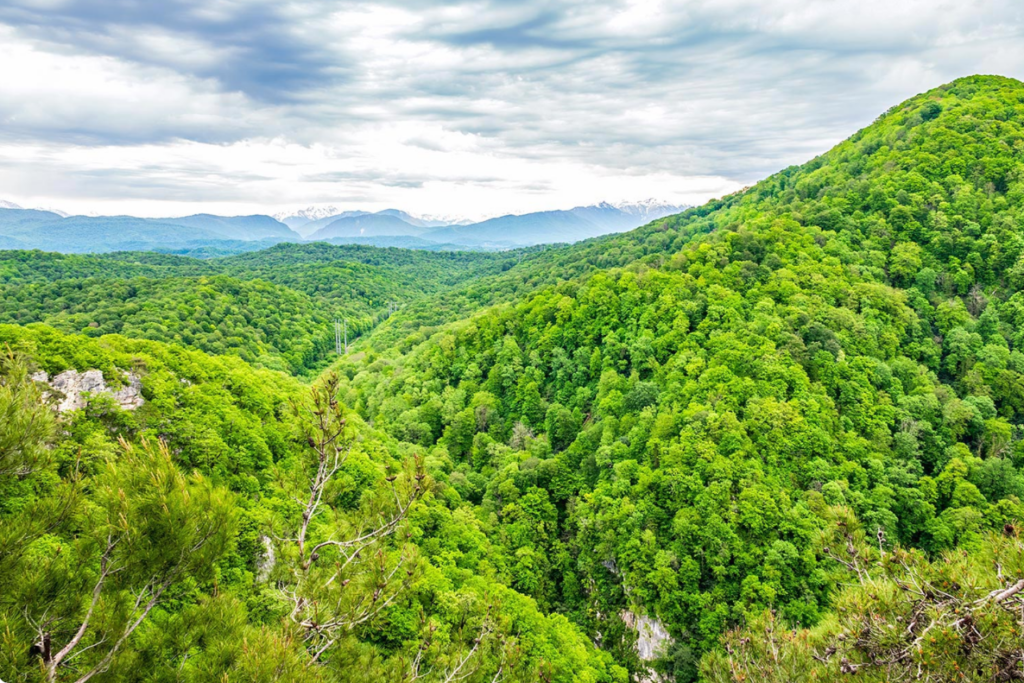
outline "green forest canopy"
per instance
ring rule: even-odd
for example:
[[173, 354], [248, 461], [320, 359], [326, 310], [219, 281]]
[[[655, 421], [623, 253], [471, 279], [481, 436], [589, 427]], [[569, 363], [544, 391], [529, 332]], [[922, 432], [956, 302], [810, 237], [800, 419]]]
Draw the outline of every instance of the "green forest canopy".
[[[0, 403], [14, 428], [0, 432], [0, 584], [0, 676], [7, 680], [172, 680], [424, 680], [622, 681], [650, 666], [671, 680], [833, 680], [857, 670], [874, 681], [918, 671], [934, 680], [1024, 676], [1018, 610], [1024, 569], [1018, 529], [1024, 514], [1024, 83], [997, 77], [970, 77], [910, 99], [823, 156], [738, 193], [623, 235], [514, 254], [446, 254], [292, 244], [210, 262], [141, 254], [92, 257], [6, 251], [0, 270], [5, 302], [0, 341], [8, 345]], [[101, 396], [56, 423], [30, 370], [101, 369], [112, 384], [128, 370], [141, 376], [146, 405], [126, 412]], [[322, 368], [326, 356], [311, 331], [338, 311], [369, 317], [364, 338], [310, 389], [293, 377]], [[672, 637], [655, 662], [640, 661], [626, 613], [658, 619]], [[372, 318], [379, 302], [402, 295], [409, 304], [384, 322]], [[136, 628], [128, 627], [158, 591], [154, 605]], [[192, 547], [205, 559], [200, 565], [179, 550]]]
[[315, 243], [302, 245], [281, 244], [266, 250], [219, 259], [203, 260], [161, 254], [127, 252], [98, 255], [70, 255], [31, 251], [0, 252], [0, 322], [23, 324], [42, 321], [56, 328], [95, 337], [115, 333], [131, 337], [178, 343], [216, 354], [233, 354], [258, 365], [307, 376], [325, 366], [334, 347], [333, 320], [346, 319], [353, 338], [367, 332], [386, 317], [389, 303], [405, 305], [427, 294], [438, 292], [471, 278], [509, 268], [519, 253], [430, 252]]

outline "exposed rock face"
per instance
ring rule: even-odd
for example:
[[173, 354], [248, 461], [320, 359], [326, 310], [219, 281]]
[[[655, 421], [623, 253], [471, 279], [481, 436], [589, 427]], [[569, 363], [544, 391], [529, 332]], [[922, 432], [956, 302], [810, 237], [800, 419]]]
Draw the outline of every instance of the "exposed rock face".
[[260, 537], [264, 547], [264, 553], [257, 561], [257, 581], [262, 583], [268, 580], [272, 571], [276, 564], [276, 557], [273, 544], [270, 538], [264, 535]]
[[142, 388], [140, 378], [132, 373], [124, 373], [124, 386], [115, 390], [107, 385], [100, 370], [93, 369], [81, 373], [73, 369], [69, 369], [50, 379], [44, 371], [31, 376], [34, 380], [46, 383], [65, 397], [57, 405], [58, 412], [62, 413], [84, 408], [86, 404], [84, 393], [94, 395], [106, 393], [111, 395], [122, 409], [133, 410], [143, 405]]
[[[628, 628], [636, 631], [638, 638], [636, 647], [639, 658], [643, 661], [648, 662], [653, 661], [665, 655], [673, 640], [664, 625], [660, 620], [641, 615], [639, 616], [627, 610], [619, 614], [623, 622]], [[658, 683], [662, 680], [658, 674], [649, 670], [647, 675], [640, 678], [640, 683]]]

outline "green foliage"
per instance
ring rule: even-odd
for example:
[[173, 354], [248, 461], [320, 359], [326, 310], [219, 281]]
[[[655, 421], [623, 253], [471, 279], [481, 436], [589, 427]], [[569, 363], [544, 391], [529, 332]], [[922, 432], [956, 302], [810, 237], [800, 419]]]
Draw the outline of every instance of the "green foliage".
[[49, 409], [43, 404], [41, 391], [29, 378], [29, 365], [27, 359], [9, 350], [0, 359], [0, 478], [7, 481], [27, 475], [37, 468], [45, 458], [45, 446], [50, 442], [55, 430], [55, 422]]
[[[426, 253], [327, 245], [284, 246], [203, 263], [165, 255], [60, 256], [8, 251], [0, 267], [5, 318], [23, 326], [0, 326], [13, 353], [0, 383], [0, 409], [18, 427], [1, 432], [0, 568], [21, 585], [35, 585], [20, 566], [36, 558], [81, 553], [84, 561], [61, 566], [60, 618], [78, 620], [102, 571], [102, 530], [112, 528], [80, 510], [114, 510], [102, 484], [121, 455], [161, 439], [187, 485], [225, 507], [234, 529], [213, 545], [208, 570], [168, 588], [167, 599], [131, 634], [103, 680], [220, 680], [225, 674], [297, 680], [627, 680], [651, 667], [678, 680], [800, 680], [848, 669], [879, 680], [927, 666], [934, 680], [1015, 672], [1005, 644], [1019, 626], [989, 594], [1020, 579], [1016, 522], [1024, 516], [1024, 85], [1009, 79], [968, 77], [900, 104], [836, 149], [736, 194], [629, 233], [509, 254]], [[101, 370], [111, 384], [140, 375], [146, 404], [131, 413], [98, 395], [85, 409], [54, 419], [30, 380], [28, 362], [52, 374], [70, 367]], [[2, 602], [3, 676], [46, 661], [31, 637], [45, 618]], [[310, 405], [298, 380], [324, 364], [331, 340], [323, 332], [335, 315], [361, 320], [359, 350], [313, 386]], [[646, 615], [669, 632], [658, 662], [641, 661], [625, 614]], [[941, 639], [906, 653], [905, 626], [926, 613]], [[127, 506], [155, 517], [139, 527], [169, 533], [138, 478]], [[124, 599], [103, 613], [84, 647], [125, 624]], [[937, 602], [902, 589], [923, 581], [956, 598]], [[948, 607], [969, 610], [982, 642]], [[407, 303], [395, 316], [375, 315], [395, 297]], [[166, 567], [155, 550], [139, 562]]]
[[1001, 533], [986, 534], [969, 552], [951, 551], [931, 560], [919, 552], [900, 549], [885, 553], [865, 546], [854, 525], [845, 525], [852, 540], [841, 561], [853, 570], [857, 581], [841, 589], [834, 599], [834, 613], [812, 629], [791, 630], [771, 611], [755, 617], [746, 628], [729, 632], [725, 639], [726, 650], [710, 653], [701, 664], [704, 679], [710, 682], [762, 681], [768, 683], [848, 680], [852, 674], [865, 681], [922, 680], [949, 681], [1010, 681], [1024, 677], [1024, 660], [1020, 648], [1022, 592], [1024, 586], [1024, 547], [1015, 527], [1009, 526]]
[[23, 324], [42, 321], [59, 329], [94, 336], [116, 333], [135, 338], [174, 342], [216, 354], [234, 354], [251, 363], [300, 375], [322, 368], [334, 346], [333, 319], [346, 318], [351, 339], [367, 332], [386, 318], [387, 301], [407, 302], [454, 285], [466, 278], [501, 269], [513, 255], [463, 252], [427, 252], [315, 243], [306, 245], [282, 244], [260, 252], [206, 261], [160, 254], [122, 253], [86, 256], [31, 252], [0, 252], [0, 322]]
[[1024, 368], [1017, 310], [1023, 281], [1013, 268], [1023, 258], [1024, 86], [1005, 78], [961, 80], [906, 102], [821, 158], [773, 176], [745, 192], [620, 236], [539, 252], [512, 270], [430, 300], [442, 316], [460, 317], [475, 301], [509, 301], [389, 349], [396, 325], [427, 321], [416, 306], [370, 339], [383, 353], [349, 364], [346, 400], [367, 419], [401, 440], [441, 399], [441, 422], [422, 443], [436, 443], [433, 475], [452, 486], [451, 503], [474, 509], [504, 550], [491, 561], [502, 581], [567, 614], [628, 662], [631, 637], [615, 624], [622, 609], [639, 609], [660, 616], [676, 639], [706, 652], [730, 626], [772, 606], [791, 624], [814, 625], [829, 610], [835, 579], [815, 544], [830, 505], [850, 505], [862, 523], [905, 545], [937, 553], [974, 541], [1020, 512]]
[[[232, 504], [225, 491], [214, 488], [198, 474], [187, 478], [174, 464], [167, 449], [135, 448], [126, 445], [121, 454], [100, 464], [95, 475], [65, 484], [89, 490], [57, 518], [33, 520], [37, 534], [7, 556], [0, 579], [5, 588], [2, 604], [5, 636], [13, 646], [3, 666], [11, 672], [31, 672], [37, 659], [48, 680], [67, 679], [87, 680], [105, 669], [120, 657], [123, 646], [152, 610], [172, 598], [173, 591], [207, 582], [216, 563], [223, 555], [233, 535]], [[13, 526], [23, 526], [15, 515]]]
[[[309, 495], [309, 477], [319, 466], [309, 459], [304, 413], [301, 384], [284, 374], [253, 368], [240, 359], [111, 335], [97, 339], [63, 334], [44, 326], [0, 326], [0, 341], [9, 351], [0, 374], [0, 405], [6, 417], [0, 492], [0, 677], [7, 681], [220, 681], [224, 679], [317, 681], [404, 680], [417, 662], [428, 681], [459, 668], [469, 681], [490, 680], [500, 669], [511, 680], [531, 680], [541, 670], [553, 680], [624, 681], [625, 674], [563, 618], [544, 615], [533, 601], [464, 568], [449, 572], [441, 556], [421, 554], [409, 540], [427, 538], [441, 524], [452, 544], [471, 538], [479, 562], [484, 563], [489, 549], [474, 520], [453, 515], [434, 494], [433, 485], [414, 469], [399, 479], [421, 488], [401, 515], [402, 533], [382, 556], [360, 541], [346, 550], [365, 552], [332, 583], [345, 539], [362, 539], [393, 501], [388, 481], [410, 459], [406, 448], [367, 427], [357, 418], [345, 419], [344, 439], [333, 441], [347, 454], [319, 499], [324, 507], [308, 517], [310, 545], [297, 553], [289, 539], [304, 516], [295, 498]], [[53, 376], [67, 369], [100, 369], [111, 386], [128, 371], [141, 377], [144, 405], [127, 412], [104, 394], [88, 397], [85, 408], [54, 416], [49, 386], [28, 377], [35, 366]], [[344, 597], [338, 616], [352, 616], [334, 639], [309, 639], [310, 627], [292, 621], [292, 594], [312, 601], [300, 612], [321, 627], [320, 597]], [[401, 574], [380, 600], [371, 600], [383, 570]], [[316, 395], [340, 409], [329, 382]]]

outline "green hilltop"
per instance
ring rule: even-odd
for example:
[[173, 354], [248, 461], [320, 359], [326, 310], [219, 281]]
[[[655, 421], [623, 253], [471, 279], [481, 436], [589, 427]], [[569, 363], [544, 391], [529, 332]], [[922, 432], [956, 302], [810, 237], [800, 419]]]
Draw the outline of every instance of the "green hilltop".
[[629, 233], [539, 255], [523, 281], [559, 279], [564, 272], [588, 272], [445, 328], [404, 354], [352, 369], [350, 401], [363, 415], [401, 439], [444, 447], [449, 457], [449, 482], [464, 499], [489, 516], [512, 557], [527, 559], [509, 569], [509, 583], [595, 632], [613, 632], [622, 609], [644, 610], [663, 619], [677, 640], [676, 676], [690, 676], [698, 653], [715, 647], [722, 630], [772, 606], [792, 624], [815, 624], [828, 609], [840, 567], [820, 555], [819, 538], [839, 506], [849, 507], [873, 534], [934, 553], [973, 542], [1021, 515], [1019, 428], [1024, 408], [1024, 356], [1020, 351], [1024, 210], [1024, 86], [1008, 78], [966, 78], [910, 100], [817, 160], [775, 175], [744, 192]]
[[[1024, 674], [1019, 642], [1024, 575], [1024, 292], [1024, 84], [1007, 78], [974, 75], [909, 99], [825, 154], [730, 196], [627, 233], [556, 247], [485, 255], [290, 244], [210, 262], [160, 255], [59, 256], [37, 252], [0, 253], [4, 359], [0, 377], [0, 584], [0, 677], [8, 681], [416, 680], [622, 681], [655, 675], [677, 681], [886, 680], [1013, 680]], [[138, 376], [145, 404], [129, 411], [102, 395], [84, 397], [84, 408], [53, 417], [53, 388], [29, 378], [40, 369], [50, 378], [68, 369], [99, 369], [113, 388]], [[338, 312], [368, 320], [354, 349], [309, 387], [291, 375], [310, 376], [332, 361], [324, 328]], [[393, 296], [406, 304], [391, 317], [373, 316]]]

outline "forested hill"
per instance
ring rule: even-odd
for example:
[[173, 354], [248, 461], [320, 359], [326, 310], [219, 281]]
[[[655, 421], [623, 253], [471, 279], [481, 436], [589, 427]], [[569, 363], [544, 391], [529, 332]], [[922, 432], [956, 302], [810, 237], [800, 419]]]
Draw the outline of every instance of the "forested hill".
[[[564, 246], [486, 255], [294, 244], [209, 262], [142, 252], [83, 257], [6, 251], [0, 259], [3, 312], [0, 339], [0, 679], [21, 682], [237, 681], [585, 681], [667, 681], [1014, 680], [1023, 676], [1024, 543], [1024, 85], [1011, 79], [972, 76], [912, 98], [822, 156], [733, 195], [627, 233]], [[371, 316], [395, 296], [407, 304], [388, 319], [373, 318], [355, 349], [309, 386], [273, 368], [302, 376], [323, 366], [315, 333], [336, 314]]]
[[[1014, 181], [1013, 168], [1020, 163], [1020, 149], [1012, 134], [1017, 129], [1012, 116], [1020, 87], [1019, 81], [997, 77], [973, 77], [957, 81], [893, 107], [875, 122], [829, 152], [802, 166], [790, 167], [747, 190], [654, 222], [628, 233], [607, 236], [523, 255], [516, 266], [495, 277], [476, 279], [414, 307], [413, 316], [400, 316], [391, 322], [406, 333], [416, 332], [422, 325], [459, 319], [491, 303], [515, 300], [540, 287], [566, 281], [591, 273], [631, 264], [660, 267], [694, 238], [720, 228], [734, 231], [743, 223], [767, 214], [834, 231], [858, 221], [884, 218], [887, 224], [903, 226], [906, 210], [918, 216], [914, 224], [928, 224], [929, 218], [948, 221], [950, 210], [928, 204], [942, 197], [953, 201], [961, 183], [982, 190], [992, 181], [997, 194], [977, 193], [990, 201], [999, 196], [1016, 203], [1005, 184]], [[981, 204], [968, 213], [1007, 213], [1007, 207]], [[904, 237], [927, 249], [931, 238], [911, 235]], [[869, 242], [870, 249], [885, 250], [889, 244]], [[955, 238], [942, 224], [929, 227]], [[902, 206], [890, 222], [890, 204]], [[382, 346], [393, 344], [397, 337], [393, 331]], [[886, 205], [876, 203], [884, 195]]]
[[148, 252], [126, 252], [98, 255], [70, 255], [32, 251], [0, 252], [0, 321], [21, 324], [44, 322], [58, 328], [95, 337], [115, 333], [138, 338], [176, 342], [212, 353], [237, 355], [249, 362], [295, 374], [307, 374], [324, 368], [334, 348], [333, 320], [346, 318], [353, 340], [387, 317], [389, 302], [403, 306], [466, 280], [510, 267], [519, 257], [513, 253], [428, 252], [316, 243], [303, 245], [282, 244], [263, 251], [218, 259], [203, 260]]
[[[380, 429], [446, 455], [445, 480], [464, 505], [484, 516], [514, 562], [505, 575], [510, 585], [571, 618], [627, 662], [632, 644], [619, 616], [626, 609], [660, 618], [676, 641], [664, 663], [682, 681], [694, 675], [701, 652], [716, 649], [722, 632], [772, 607], [789, 626], [816, 624], [829, 613], [834, 589], [850, 579], [842, 562], [830, 560], [819, 539], [846, 507], [872, 537], [931, 553], [979, 546], [985, 534], [1021, 517], [1024, 399], [1024, 294], [1024, 85], [1011, 79], [974, 76], [931, 91], [893, 108], [865, 130], [804, 166], [788, 169], [741, 193], [628, 233], [541, 254], [498, 277], [497, 282], [537, 283], [539, 290], [440, 329], [427, 340], [411, 336], [403, 354], [384, 357], [349, 369], [347, 401]], [[403, 312], [380, 331], [400, 324]]]

